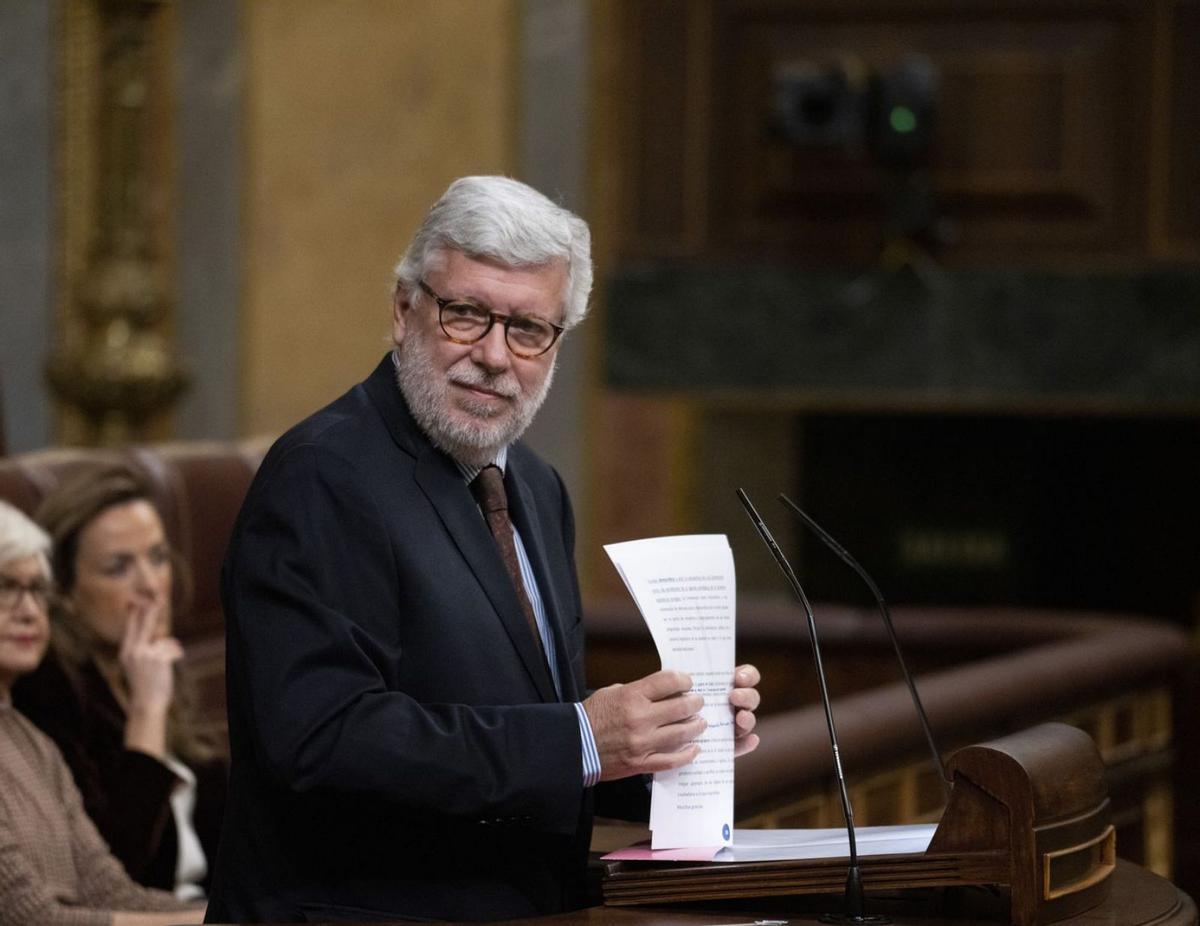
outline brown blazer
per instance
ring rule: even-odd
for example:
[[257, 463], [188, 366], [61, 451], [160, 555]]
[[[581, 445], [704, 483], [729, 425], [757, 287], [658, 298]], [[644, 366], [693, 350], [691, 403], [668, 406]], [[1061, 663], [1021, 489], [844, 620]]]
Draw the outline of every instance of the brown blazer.
[[[167, 766], [149, 755], [124, 748], [125, 713], [94, 663], [83, 665], [78, 684], [73, 684], [52, 653], [35, 672], [18, 681], [13, 690], [13, 704], [55, 742], [71, 770], [89, 816], [133, 879], [144, 886], [173, 890], [178, 853], [177, 831], [169, 800], [178, 778]], [[190, 766], [197, 779], [197, 797], [192, 821], [207, 858], [210, 873], [215, 859], [227, 787], [226, 767], [222, 761]]]

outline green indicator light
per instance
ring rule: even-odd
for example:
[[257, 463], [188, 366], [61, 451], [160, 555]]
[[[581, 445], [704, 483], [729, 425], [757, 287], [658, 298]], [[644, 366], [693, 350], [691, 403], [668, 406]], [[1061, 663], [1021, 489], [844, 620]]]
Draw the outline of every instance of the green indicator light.
[[902, 134], [908, 134], [914, 131], [917, 125], [917, 120], [915, 115], [911, 109], [905, 106], [896, 106], [891, 109], [889, 120], [892, 128], [895, 132]]

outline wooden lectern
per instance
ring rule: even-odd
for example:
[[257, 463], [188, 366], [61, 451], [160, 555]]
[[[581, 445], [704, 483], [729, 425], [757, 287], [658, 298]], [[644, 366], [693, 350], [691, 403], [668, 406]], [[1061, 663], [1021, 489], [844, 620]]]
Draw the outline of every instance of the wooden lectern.
[[[1115, 841], [1101, 757], [1085, 732], [1054, 722], [956, 752], [946, 768], [953, 781], [952, 795], [927, 851], [920, 855], [860, 857], [863, 884], [868, 892], [975, 885], [999, 886], [1009, 894], [1012, 926], [1038, 926], [1071, 917], [1101, 904], [1109, 895], [1115, 863]], [[841, 893], [845, 882], [846, 859], [692, 864], [617, 861], [608, 867], [603, 884], [605, 905], [646, 905], [688, 901]]]

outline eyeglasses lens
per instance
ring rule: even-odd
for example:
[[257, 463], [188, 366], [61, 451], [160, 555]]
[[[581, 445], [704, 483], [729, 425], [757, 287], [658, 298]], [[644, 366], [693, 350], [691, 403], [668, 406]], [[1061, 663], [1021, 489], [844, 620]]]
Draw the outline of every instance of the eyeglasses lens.
[[[533, 357], [545, 352], [555, 340], [556, 331], [549, 323], [532, 316], [512, 316], [507, 319], [505, 326], [506, 341], [510, 349], [519, 356]], [[481, 339], [491, 327], [493, 315], [489, 311], [468, 302], [448, 302], [440, 308], [440, 318], [442, 326], [452, 337], [470, 343]]]
[[43, 582], [37, 582], [27, 585], [5, 579], [0, 579], [0, 608], [7, 610], [15, 608], [24, 593], [28, 592], [39, 607], [45, 607], [49, 597], [49, 586]]

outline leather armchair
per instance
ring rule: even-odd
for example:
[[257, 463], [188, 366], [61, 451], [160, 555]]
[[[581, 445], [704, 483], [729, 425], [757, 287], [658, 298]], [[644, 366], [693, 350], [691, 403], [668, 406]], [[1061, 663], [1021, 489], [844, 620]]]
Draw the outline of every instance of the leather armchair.
[[55, 449], [15, 455], [0, 460], [0, 496], [32, 515], [44, 497], [63, 479], [81, 467], [101, 460], [127, 458], [140, 465], [151, 477], [153, 498], [161, 513], [170, 541], [190, 566], [191, 590], [176, 606], [175, 631], [184, 645], [189, 673], [198, 689], [198, 724], [221, 744], [227, 742], [224, 675], [224, 632], [218, 586], [221, 563], [237, 512], [267, 445], [264, 441], [242, 442], [180, 442], [130, 448], [125, 450]]

